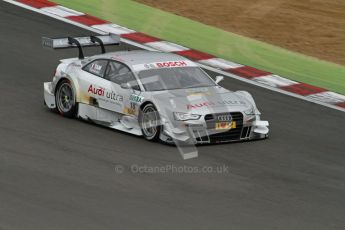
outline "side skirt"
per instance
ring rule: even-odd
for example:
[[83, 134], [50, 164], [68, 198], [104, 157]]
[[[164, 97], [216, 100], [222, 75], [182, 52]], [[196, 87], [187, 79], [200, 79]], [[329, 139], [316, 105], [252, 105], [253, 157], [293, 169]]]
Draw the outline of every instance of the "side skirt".
[[142, 133], [138, 123], [138, 121], [135, 117], [118, 113], [108, 110], [100, 108], [95, 106], [79, 103], [78, 118], [90, 121], [103, 126], [129, 133], [139, 136], [142, 136]]

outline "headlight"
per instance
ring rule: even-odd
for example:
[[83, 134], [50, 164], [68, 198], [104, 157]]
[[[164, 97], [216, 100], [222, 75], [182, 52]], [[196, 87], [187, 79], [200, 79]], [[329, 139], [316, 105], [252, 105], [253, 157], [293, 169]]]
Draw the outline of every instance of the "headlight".
[[248, 115], [255, 115], [256, 114], [255, 109], [256, 108], [252, 107], [251, 108], [244, 111], [245, 114]]
[[184, 113], [178, 112], [174, 112], [174, 116], [176, 120], [182, 121], [191, 120], [197, 120], [202, 116], [200, 115], [194, 114]]

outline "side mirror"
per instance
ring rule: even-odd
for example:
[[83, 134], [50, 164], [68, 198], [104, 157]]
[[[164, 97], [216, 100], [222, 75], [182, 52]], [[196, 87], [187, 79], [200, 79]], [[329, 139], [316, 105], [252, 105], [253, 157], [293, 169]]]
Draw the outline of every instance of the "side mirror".
[[128, 82], [126, 83], [122, 83], [121, 86], [120, 84], [121, 88], [126, 89], [130, 89], [131, 87], [129, 83]]
[[217, 84], [223, 80], [224, 80], [224, 77], [222, 76], [217, 76], [215, 81], [216, 83]]

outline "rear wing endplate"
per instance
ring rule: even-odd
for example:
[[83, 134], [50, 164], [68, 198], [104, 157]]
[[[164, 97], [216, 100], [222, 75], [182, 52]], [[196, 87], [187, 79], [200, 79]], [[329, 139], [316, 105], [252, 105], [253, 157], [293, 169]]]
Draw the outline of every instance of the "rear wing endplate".
[[75, 37], [55, 38], [43, 37], [42, 40], [42, 46], [45, 47], [54, 49], [77, 48], [78, 48], [79, 52], [79, 59], [84, 59], [84, 55], [83, 52], [82, 47], [88, 47], [101, 46], [101, 49], [102, 53], [105, 53], [105, 46], [114, 45], [119, 45], [120, 43], [120, 38], [118, 35], [114, 34], [111, 34], [107, 35], [102, 35], [83, 37]]

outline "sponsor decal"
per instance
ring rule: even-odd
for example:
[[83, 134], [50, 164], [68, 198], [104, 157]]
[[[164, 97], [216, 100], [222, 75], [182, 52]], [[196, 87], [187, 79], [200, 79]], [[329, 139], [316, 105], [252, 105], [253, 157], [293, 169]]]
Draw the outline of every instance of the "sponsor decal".
[[97, 63], [92, 63], [90, 69], [89, 68], [90, 72], [96, 73], [94, 74], [99, 74], [100, 73], [102, 69], [102, 65], [98, 65]]
[[98, 88], [92, 86], [94, 85], [90, 85], [88, 89], [88, 93], [89, 93], [100, 96], [104, 96], [105, 94], [105, 89], [100, 87]]
[[106, 91], [104, 88], [100, 87], [95, 87], [92, 85], [90, 85], [88, 89], [88, 93], [99, 96], [105, 99], [109, 99], [114, 102], [123, 102], [123, 96], [112, 91]]
[[50, 40], [45, 39], [44, 38], [42, 42], [43, 46], [49, 47], [53, 47], [53, 40], [49, 39]]
[[159, 68], [163, 68], [178, 67], [182, 67], [187, 66], [187, 63], [184, 61], [170, 61], [168, 62], [162, 62], [156, 63], [156, 66]]
[[194, 62], [187, 60], [183, 60], [181, 61], [174, 61], [158, 62], [142, 64], [134, 65], [133, 67], [134, 71], [139, 71], [151, 69], [167, 68], [184, 67], [189, 66], [193, 67], [197, 67], [197, 66]]
[[74, 63], [71, 63], [70, 66], [78, 67], [82, 67], [82, 65]]
[[142, 103], [144, 99], [144, 97], [137, 95], [134, 94], [130, 95], [129, 99], [131, 102]]
[[184, 125], [182, 126], [188, 127], [194, 129], [192, 128], [196, 129], [200, 128], [205, 129], [204, 125], [202, 124], [190, 124], [186, 123], [181, 125]]
[[157, 67], [153, 64], [144, 64], [144, 66], [146, 69], [150, 69], [155, 68]]
[[131, 109], [136, 109], [137, 107], [136, 103], [131, 102], [130, 105]]
[[194, 109], [204, 107], [215, 106], [215, 103], [213, 102], [209, 102], [208, 101], [204, 102], [195, 104], [188, 104], [187, 107], [188, 111], [190, 109]]
[[123, 109], [123, 113], [131, 115], [137, 115], [137, 110], [134, 108], [131, 107], [133, 106], [129, 107], [125, 106]]
[[119, 101], [122, 102], [123, 100], [123, 96], [115, 93], [116, 92], [110, 91], [112, 92], [107, 92], [106, 95], [106, 97], [110, 99], [115, 101]]
[[236, 122], [218, 122], [220, 123], [216, 123], [215, 129], [218, 130], [222, 130], [227, 129], [236, 128]]
[[210, 96], [211, 94], [207, 88], [201, 88], [197, 89], [187, 89], [186, 92], [188, 95], [189, 96]]
[[197, 97], [210, 96], [213, 94], [206, 88], [199, 88], [197, 89], [190, 89], [186, 90], [187, 96], [190, 97]]
[[245, 102], [241, 101], [227, 100], [221, 100], [223, 101], [211, 102], [213, 101], [208, 101], [195, 104], [187, 104], [187, 108], [188, 110], [193, 109], [195, 109], [203, 107], [210, 107], [218, 105], [220, 106], [229, 105], [245, 105]]
[[221, 100], [223, 101], [218, 101], [218, 104], [223, 105], [243, 105], [247, 104], [243, 101], [233, 100]]
[[130, 102], [130, 107], [126, 106], [123, 109], [123, 113], [131, 115], [135, 115], [135, 116], [139, 113], [136, 111], [138, 111], [137, 107], [138, 107], [136, 102]]

